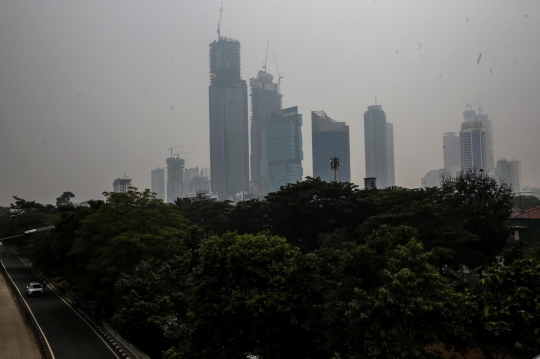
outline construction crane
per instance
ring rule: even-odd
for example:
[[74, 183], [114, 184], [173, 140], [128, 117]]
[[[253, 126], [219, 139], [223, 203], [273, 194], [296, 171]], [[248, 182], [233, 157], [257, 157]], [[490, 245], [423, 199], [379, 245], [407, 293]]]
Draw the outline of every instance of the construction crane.
[[184, 146], [183, 145], [174, 147], [173, 148], [171, 144], [171, 147], [167, 149], [170, 150], [171, 154], [170, 158], [171, 157], [172, 159], [173, 155], [173, 151], [172, 153], [173, 149], [179, 148]]
[[265, 60], [263, 66], [264, 71], [267, 72], [267, 61], [268, 49], [269, 45], [269, 41], [268, 39], [267, 46]]
[[475, 98], [473, 102], [472, 103], [466, 102], [462, 99], [461, 98], [458, 94], [457, 97], [462, 101], [466, 108], [466, 110], [472, 110], [472, 106], [476, 101], [479, 95], [479, 93]]
[[177, 157], [181, 154], [186, 154], [195, 152], [197, 151], [189, 151], [187, 152], [182, 152], [184, 153], [177, 152]]
[[219, 40], [221, 36], [220, 35], [221, 21], [223, 10], [223, 2], [221, 2], [220, 15], [217, 29], [218, 39]]
[[280, 91], [280, 82], [283, 77], [283, 73], [280, 73], [279, 70], [277, 60], [275, 54], [273, 55], [274, 57], [277, 71], [278, 79], [278, 88]]

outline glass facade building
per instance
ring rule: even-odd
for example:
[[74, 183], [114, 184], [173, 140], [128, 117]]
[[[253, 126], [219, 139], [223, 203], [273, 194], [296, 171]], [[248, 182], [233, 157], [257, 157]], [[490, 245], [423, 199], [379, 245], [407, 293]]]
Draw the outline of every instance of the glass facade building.
[[249, 190], [249, 153], [248, 118], [247, 85], [245, 81], [241, 79], [240, 68], [240, 45], [239, 41], [219, 36], [218, 40], [210, 43], [210, 75], [209, 98], [210, 130], [210, 156], [211, 184], [212, 191], [217, 194], [219, 199], [226, 199], [234, 195], [238, 192]]
[[282, 96], [279, 92], [279, 85], [273, 82], [273, 76], [265, 71], [259, 71], [257, 77], [250, 79], [251, 99], [251, 155], [250, 159], [251, 171], [251, 180], [250, 193], [259, 196], [264, 196], [268, 193], [267, 184], [267, 174], [268, 168], [266, 148], [266, 129], [271, 117], [271, 113], [282, 109]]
[[303, 170], [301, 161], [303, 160], [301, 127], [302, 125], [302, 115], [298, 114], [297, 107], [292, 107], [282, 110], [273, 112], [268, 126], [266, 132], [266, 144], [268, 167], [268, 192], [276, 192], [280, 187], [290, 183], [294, 183], [302, 180], [303, 176]]
[[393, 131], [393, 124], [386, 122], [386, 116], [381, 105], [374, 105], [368, 106], [368, 110], [364, 114], [365, 157], [366, 174], [366, 178], [376, 178], [376, 186], [379, 188], [384, 188], [395, 185], [394, 158]]
[[332, 119], [323, 111], [311, 111], [312, 125], [312, 143], [313, 165], [313, 178], [319, 177], [326, 182], [330, 182], [334, 180], [334, 173], [330, 165], [330, 159], [334, 157], [339, 157], [339, 181], [346, 182], [351, 182], [350, 157], [349, 126], [344, 122], [338, 122]]

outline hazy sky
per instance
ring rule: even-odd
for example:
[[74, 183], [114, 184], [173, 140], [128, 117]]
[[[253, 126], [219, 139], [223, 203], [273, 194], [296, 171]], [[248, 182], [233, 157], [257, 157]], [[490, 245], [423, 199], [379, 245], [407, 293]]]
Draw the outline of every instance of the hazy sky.
[[[311, 175], [311, 110], [324, 110], [331, 118], [350, 124], [352, 182], [360, 184], [365, 176], [363, 128], [363, 112], [377, 100], [394, 126], [396, 185], [416, 188], [427, 171], [443, 167], [442, 133], [459, 131], [465, 107], [456, 95], [471, 103], [478, 94], [483, 94], [483, 108], [493, 121], [495, 157], [522, 160], [523, 185], [540, 186], [540, 0], [347, 0], [320, 1], [310, 0], [224, 0], [221, 34], [241, 41], [243, 79], [254, 78], [263, 65], [267, 43], [269, 39], [268, 71], [276, 75], [273, 53], [284, 76], [281, 83], [284, 107], [297, 106], [303, 115], [304, 175]], [[127, 174], [139, 189], [150, 187], [150, 170], [164, 166], [169, 147], [183, 145], [180, 152], [185, 152], [186, 167], [209, 167], [208, 87], [209, 83], [208, 46], [215, 38], [221, 0], [166, 0], [138, 1], [88, 0], [40, 1], [1, 0], [0, 9], [0, 206], [8, 206], [14, 196], [49, 204], [65, 191], [74, 192], [76, 202], [102, 198], [102, 191], [111, 191], [113, 179]]]

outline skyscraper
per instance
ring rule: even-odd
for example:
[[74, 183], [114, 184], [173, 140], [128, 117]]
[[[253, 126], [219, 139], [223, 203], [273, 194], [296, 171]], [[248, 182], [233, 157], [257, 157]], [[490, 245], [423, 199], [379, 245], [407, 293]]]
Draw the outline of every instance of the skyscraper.
[[156, 169], [151, 171], [151, 191], [155, 193], [156, 193], [157, 198], [163, 200], [161, 201], [165, 201], [165, 172], [163, 168], [158, 168]]
[[176, 157], [170, 157], [166, 159], [167, 167], [167, 203], [175, 203], [176, 199], [182, 196], [183, 191], [184, 173], [184, 168], [185, 160], [181, 158], [179, 158], [177, 154]]
[[444, 168], [457, 167], [461, 170], [462, 166], [461, 151], [461, 141], [460, 136], [453, 132], [449, 132], [443, 134], [443, 148], [444, 164]]
[[297, 107], [293, 107], [277, 111], [272, 113], [270, 121], [266, 131], [266, 139], [268, 170], [268, 193], [278, 191], [280, 187], [293, 182], [302, 181], [303, 171], [301, 161], [303, 160], [301, 127], [302, 125], [302, 115], [298, 113]]
[[497, 164], [495, 172], [496, 174], [496, 178], [499, 183], [505, 183], [511, 186], [514, 193], [521, 192], [521, 162], [517, 160], [510, 160], [502, 159], [497, 161]]
[[113, 192], [118, 193], [127, 193], [129, 187], [132, 187], [132, 183], [130, 178], [126, 175], [123, 176], [114, 180], [113, 185]]
[[487, 115], [481, 113], [477, 115], [475, 110], [471, 110], [469, 106], [463, 113], [464, 121], [461, 126], [461, 130], [460, 134], [461, 140], [462, 171], [473, 169], [485, 171], [487, 173], [493, 173], [495, 168], [494, 163], [493, 137], [492, 122]]
[[271, 113], [282, 109], [282, 96], [279, 92], [279, 85], [273, 82], [273, 76], [265, 71], [258, 71], [257, 78], [250, 78], [251, 98], [251, 162], [251, 184], [250, 192], [256, 195], [263, 196], [267, 194], [267, 173], [268, 167], [266, 151], [266, 129], [271, 117]]
[[249, 191], [249, 153], [247, 87], [246, 82], [241, 79], [240, 66], [240, 41], [219, 36], [217, 40], [210, 44], [210, 82], [209, 91], [210, 153], [211, 183], [212, 191], [218, 194], [219, 199], [225, 199], [240, 191]]
[[394, 162], [393, 125], [386, 122], [386, 116], [380, 105], [369, 106], [364, 115], [365, 154], [366, 178], [376, 178], [376, 184], [378, 188], [384, 188], [395, 185]]
[[344, 122], [338, 122], [332, 119], [323, 111], [311, 111], [312, 125], [312, 143], [313, 165], [313, 178], [320, 177], [323, 181], [331, 182], [334, 178], [333, 172], [330, 166], [330, 159], [333, 157], [339, 157], [339, 177], [341, 182], [351, 182], [350, 159], [349, 126]]

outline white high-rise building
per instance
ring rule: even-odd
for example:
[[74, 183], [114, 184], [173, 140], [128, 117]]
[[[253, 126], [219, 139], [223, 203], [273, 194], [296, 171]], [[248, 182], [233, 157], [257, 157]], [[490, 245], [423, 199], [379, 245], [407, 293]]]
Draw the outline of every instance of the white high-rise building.
[[151, 191], [155, 193], [156, 193], [158, 199], [165, 201], [165, 170], [162, 168], [158, 168], [156, 169], [151, 171]]
[[462, 165], [461, 150], [461, 143], [460, 136], [453, 132], [449, 132], [443, 134], [443, 148], [444, 164], [444, 168], [455, 166], [461, 169]]
[[386, 116], [381, 105], [368, 106], [368, 110], [364, 114], [365, 155], [366, 178], [376, 178], [376, 185], [380, 188], [384, 188], [395, 185], [394, 158], [393, 131], [393, 125], [386, 122]]
[[521, 192], [521, 162], [517, 160], [510, 160], [502, 159], [497, 162], [497, 166], [495, 171], [496, 175], [496, 178], [499, 183], [505, 183], [511, 186], [514, 193]]
[[462, 114], [465, 120], [462, 124], [460, 133], [461, 141], [462, 170], [465, 171], [469, 169], [481, 170], [487, 173], [493, 173], [495, 168], [494, 163], [493, 138], [492, 123], [486, 114], [480, 113], [478, 116], [474, 110], [467, 110]]
[[120, 193], [127, 193], [129, 187], [132, 187], [132, 183], [130, 178], [126, 175], [123, 176], [114, 180], [113, 185], [113, 192]]

